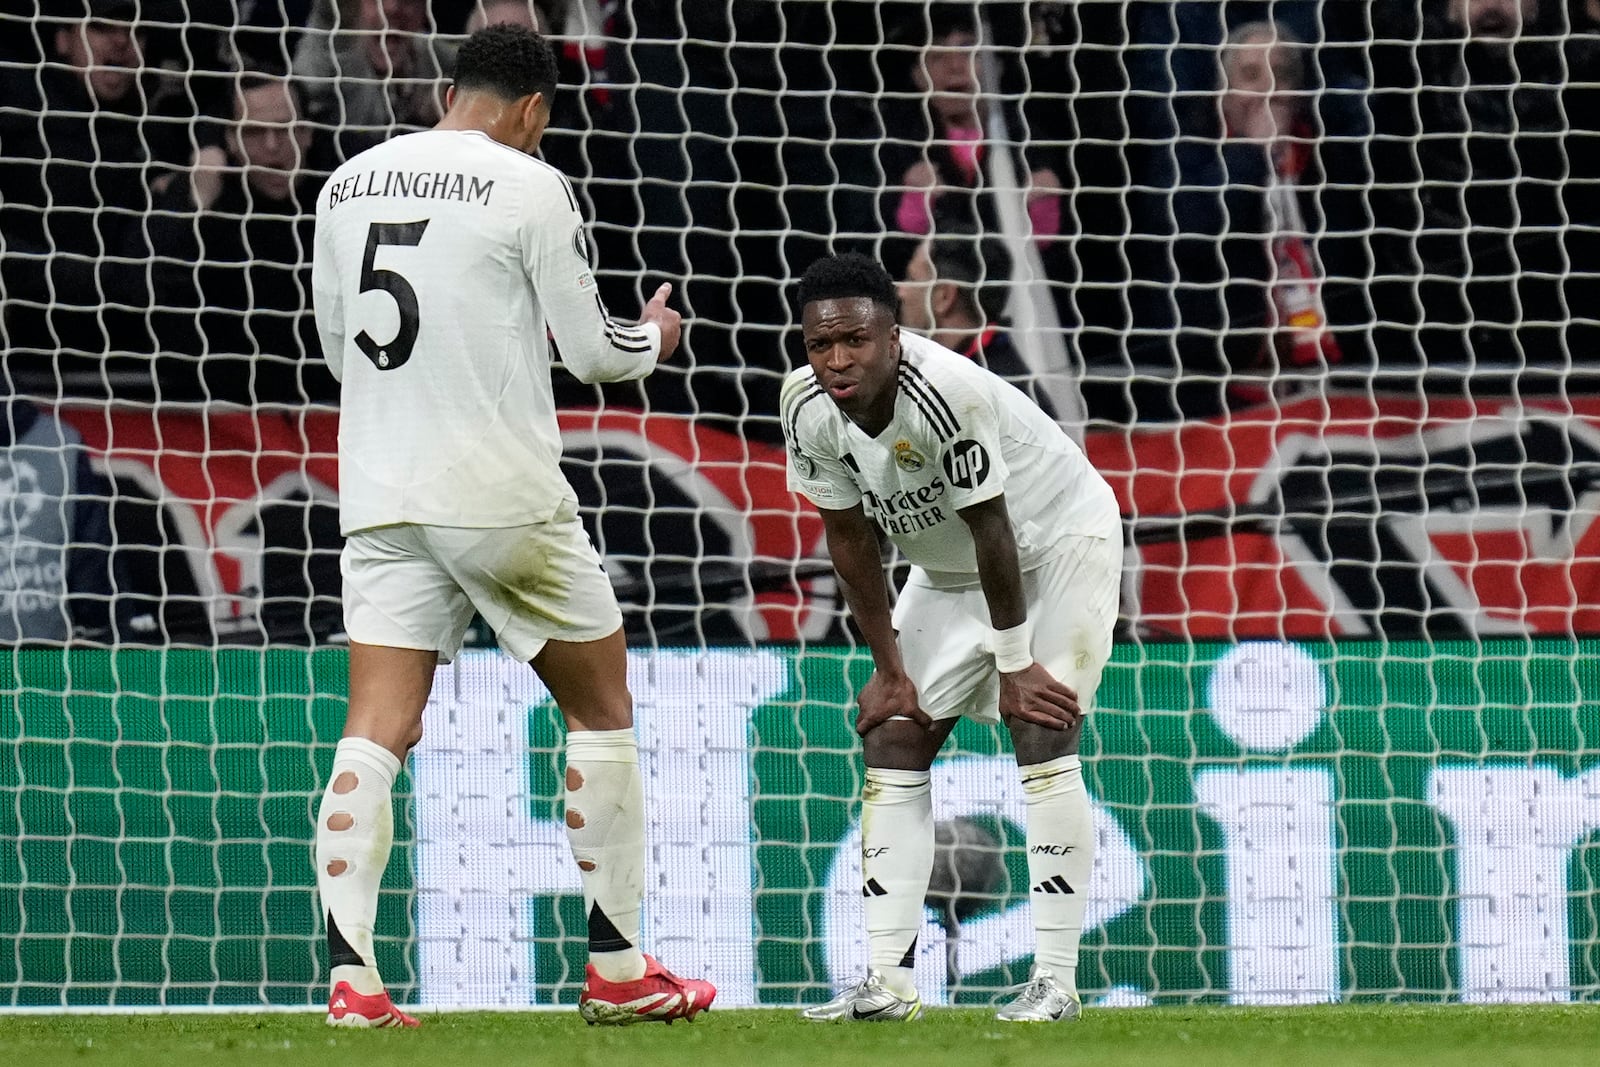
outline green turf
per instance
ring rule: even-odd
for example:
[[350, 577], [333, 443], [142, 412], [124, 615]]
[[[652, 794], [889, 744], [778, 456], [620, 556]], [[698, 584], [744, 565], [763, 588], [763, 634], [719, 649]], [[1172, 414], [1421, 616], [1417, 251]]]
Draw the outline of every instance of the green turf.
[[1211, 1064], [1304, 1067], [1320, 1064], [1490, 1065], [1600, 1065], [1600, 1006], [1488, 1007], [1339, 1006], [1303, 1009], [1173, 1008], [1093, 1011], [1075, 1026], [1001, 1027], [986, 1011], [941, 1009], [910, 1025], [806, 1024], [787, 1011], [714, 1011], [693, 1024], [607, 1029], [585, 1027], [574, 1013], [454, 1013], [426, 1016], [420, 1032], [354, 1032], [328, 1029], [316, 1015], [208, 1016], [0, 1016], [0, 1067], [84, 1065], [206, 1065], [239, 1064], [456, 1067], [513, 1064], [612, 1067], [826, 1067], [841, 1063], [892, 1067], [1042, 1067], [1058, 1064], [1206, 1067]]

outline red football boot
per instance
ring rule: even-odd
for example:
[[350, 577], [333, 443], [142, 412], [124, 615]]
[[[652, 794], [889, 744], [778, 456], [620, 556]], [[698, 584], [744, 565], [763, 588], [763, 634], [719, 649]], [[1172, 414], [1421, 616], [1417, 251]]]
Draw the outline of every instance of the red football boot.
[[338, 982], [332, 990], [326, 1020], [328, 1025], [364, 1028], [415, 1028], [420, 1026], [419, 1020], [406, 1014], [395, 1006], [387, 992], [374, 995], [366, 995], [355, 992], [347, 982]]
[[654, 958], [645, 954], [646, 970], [642, 977], [631, 982], [613, 983], [600, 977], [591, 963], [586, 969], [586, 980], [579, 999], [579, 1013], [588, 1024], [621, 1025], [652, 1021], [672, 1022], [677, 1019], [691, 1020], [700, 1012], [710, 1008], [716, 995], [715, 986], [704, 980], [679, 978], [666, 969]]

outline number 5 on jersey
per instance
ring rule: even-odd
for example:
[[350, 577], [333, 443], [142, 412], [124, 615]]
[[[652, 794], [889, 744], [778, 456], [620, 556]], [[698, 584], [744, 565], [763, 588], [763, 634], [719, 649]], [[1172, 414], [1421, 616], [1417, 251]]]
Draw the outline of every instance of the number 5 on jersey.
[[365, 293], [377, 289], [385, 290], [394, 299], [399, 315], [399, 326], [392, 340], [384, 344], [378, 342], [364, 329], [353, 339], [365, 356], [380, 370], [392, 370], [404, 365], [410, 358], [419, 333], [419, 306], [415, 290], [405, 277], [394, 270], [375, 268], [374, 263], [378, 248], [383, 245], [412, 246], [418, 245], [430, 221], [425, 219], [406, 223], [372, 223], [369, 227], [360, 276], [360, 292]]

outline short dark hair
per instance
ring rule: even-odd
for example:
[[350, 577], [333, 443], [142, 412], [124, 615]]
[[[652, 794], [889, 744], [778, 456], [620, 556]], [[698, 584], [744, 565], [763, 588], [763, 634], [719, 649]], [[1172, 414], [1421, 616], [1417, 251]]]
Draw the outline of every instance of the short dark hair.
[[866, 297], [887, 310], [898, 321], [900, 309], [897, 288], [889, 273], [877, 260], [860, 253], [851, 252], [817, 259], [807, 268], [799, 284], [798, 301], [801, 309], [814, 301], [832, 299]]
[[557, 65], [553, 49], [542, 35], [525, 27], [508, 24], [495, 24], [480, 29], [467, 38], [458, 51], [453, 78], [456, 91], [470, 90], [491, 92], [508, 101], [521, 99], [536, 92], [543, 94], [547, 103], [551, 103], [558, 83]]
[[231, 115], [235, 118], [240, 117], [244, 94], [260, 88], [282, 86], [288, 90], [297, 114], [304, 117], [306, 109], [301, 85], [285, 69], [275, 65], [267, 65], [261, 68], [240, 71], [235, 77]]
[[1000, 321], [1009, 299], [1013, 261], [1003, 239], [992, 234], [985, 234], [972, 224], [962, 221], [940, 221], [929, 240], [929, 256], [936, 280], [957, 283], [970, 292], [974, 311], [990, 322]]

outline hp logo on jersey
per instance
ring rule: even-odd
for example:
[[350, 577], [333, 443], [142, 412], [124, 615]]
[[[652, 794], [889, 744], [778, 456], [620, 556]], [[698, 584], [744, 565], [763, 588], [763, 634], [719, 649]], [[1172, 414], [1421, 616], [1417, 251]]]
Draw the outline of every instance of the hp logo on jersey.
[[979, 443], [972, 440], [957, 441], [945, 454], [942, 463], [944, 471], [954, 485], [963, 489], [972, 489], [984, 482], [993, 468], [985, 448]]

